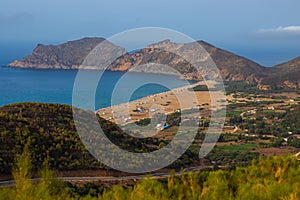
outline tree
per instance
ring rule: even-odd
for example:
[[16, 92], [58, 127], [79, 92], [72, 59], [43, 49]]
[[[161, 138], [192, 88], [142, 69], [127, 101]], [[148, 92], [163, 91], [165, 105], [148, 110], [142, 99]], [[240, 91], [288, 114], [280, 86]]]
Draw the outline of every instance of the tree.
[[292, 136], [294, 137], [289, 137], [287, 143], [288, 145], [296, 148], [300, 148], [300, 139], [296, 138], [298, 137]]

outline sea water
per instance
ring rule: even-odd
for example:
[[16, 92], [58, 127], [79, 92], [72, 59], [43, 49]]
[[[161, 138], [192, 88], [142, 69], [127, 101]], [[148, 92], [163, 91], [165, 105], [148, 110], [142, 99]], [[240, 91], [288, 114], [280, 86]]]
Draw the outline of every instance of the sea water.
[[[77, 72], [77, 70], [47, 69], [24, 69], [4, 67], [0, 67], [0, 105], [12, 104], [22, 102], [40, 102], [49, 103], [72, 104], [72, 97], [73, 87]], [[116, 72], [106, 71], [102, 76], [98, 84], [95, 97], [95, 109], [98, 109], [110, 106], [111, 102], [112, 93], [118, 81], [126, 74], [126, 84], [118, 84], [120, 94], [116, 95], [120, 97], [127, 96], [126, 93], [135, 87], [136, 83], [140, 83], [144, 80], [151, 80], [152, 84], [140, 85], [135, 91], [131, 91], [131, 95], [129, 100], [135, 100], [149, 95], [164, 92], [171, 89], [187, 85], [187, 82], [178, 78], [179, 77], [157, 74], [135, 73]], [[115, 103], [123, 103], [128, 101], [128, 99], [119, 98]], [[159, 84], [162, 80], [168, 83], [169, 88]], [[94, 73], [91, 69], [89, 73]]]

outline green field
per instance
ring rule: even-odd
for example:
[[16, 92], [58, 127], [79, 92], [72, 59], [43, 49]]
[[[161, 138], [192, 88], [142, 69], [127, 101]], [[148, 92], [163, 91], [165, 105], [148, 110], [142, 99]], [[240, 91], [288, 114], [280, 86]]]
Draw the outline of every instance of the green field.
[[259, 145], [258, 143], [247, 143], [249, 144], [233, 145], [217, 146], [216, 148], [221, 150], [225, 150], [233, 152], [248, 152], [260, 146]]
[[226, 114], [227, 117], [237, 116], [241, 116], [239, 115], [244, 111], [237, 110], [233, 110], [231, 111], [227, 111]]

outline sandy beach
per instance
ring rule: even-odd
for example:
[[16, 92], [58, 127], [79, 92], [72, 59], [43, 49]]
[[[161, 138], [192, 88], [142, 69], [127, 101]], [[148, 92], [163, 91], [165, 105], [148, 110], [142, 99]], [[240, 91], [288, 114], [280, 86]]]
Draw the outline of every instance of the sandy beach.
[[[190, 90], [189, 89], [201, 84], [205, 85], [205, 82], [200, 82], [187, 86], [170, 90], [170, 91], [165, 92], [144, 97], [144, 98], [110, 107], [103, 108], [95, 112], [105, 119], [112, 121], [118, 124], [122, 125], [133, 122], [138, 121], [144, 118], [151, 118], [154, 114], [161, 113], [167, 114], [175, 112], [180, 109], [183, 110], [192, 109], [201, 107], [205, 109], [210, 110], [211, 101], [210, 92], [208, 91], [199, 91], [195, 92]], [[211, 92], [212, 95], [218, 95], [219, 92]]]

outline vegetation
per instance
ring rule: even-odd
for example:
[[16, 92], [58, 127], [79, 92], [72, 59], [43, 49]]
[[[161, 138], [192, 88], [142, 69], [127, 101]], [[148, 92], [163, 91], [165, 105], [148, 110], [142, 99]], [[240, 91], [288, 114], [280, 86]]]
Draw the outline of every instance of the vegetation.
[[[71, 170], [79, 170], [100, 169], [109, 170], [110, 168], [104, 165], [94, 158], [87, 150], [81, 141], [75, 127], [72, 114], [72, 107], [67, 105], [36, 103], [21, 103], [17, 104], [9, 105], [0, 108], [0, 174], [11, 174], [14, 161], [14, 157], [22, 152], [28, 140], [30, 144], [28, 148], [32, 149], [31, 155], [33, 170], [37, 171], [37, 166], [42, 166], [46, 159], [50, 168], [60, 171]], [[125, 133], [115, 124], [105, 120], [99, 117], [99, 122], [104, 132], [110, 140], [121, 148], [133, 152], [150, 152], [160, 148], [169, 143], [169, 140], [162, 140], [158, 138], [135, 138]], [[199, 162], [198, 156], [199, 146], [194, 145], [198, 147], [189, 149], [179, 159], [168, 167], [179, 170], [185, 166]], [[176, 114], [168, 116], [167, 123], [174, 125], [179, 124], [180, 115]], [[140, 125], [146, 125], [147, 120], [140, 122]], [[80, 112], [89, 112], [83, 110]]]
[[232, 145], [218, 146], [213, 149], [207, 156], [208, 159], [211, 160], [214, 165], [219, 166], [230, 166], [230, 168], [234, 168], [237, 166], [245, 165], [244, 166], [248, 165], [250, 160], [256, 159], [259, 157], [259, 153], [255, 152], [251, 152], [256, 149], [259, 145], [255, 143], [246, 143], [248, 144]]
[[[274, 101], [265, 101], [241, 103], [230, 104], [227, 108], [228, 108], [227, 114], [227, 123], [232, 126], [236, 125], [242, 130], [247, 130], [247, 132], [251, 134], [266, 135], [273, 135], [277, 137], [289, 137], [289, 132], [294, 133], [300, 133], [300, 106], [298, 105], [289, 106], [283, 107], [285, 106], [280, 107], [280, 112], [277, 112], [276, 109], [270, 109], [267, 107], [273, 107], [267, 105], [274, 104], [280, 104], [284, 102], [276, 100]], [[247, 114], [247, 109], [255, 112], [251, 114]], [[243, 115], [240, 114], [243, 113]]]
[[300, 139], [296, 137], [289, 137], [287, 143], [288, 145], [296, 148], [300, 148]]
[[227, 171], [222, 170], [212, 171], [203, 171], [196, 173], [183, 173], [179, 176], [172, 174], [166, 179], [152, 179], [149, 177], [141, 180], [133, 186], [125, 187], [118, 185], [111, 188], [104, 188], [96, 184], [88, 183], [83, 187], [90, 190], [84, 192], [79, 187], [68, 184], [64, 184], [54, 178], [53, 174], [46, 166], [40, 172], [41, 177], [40, 181], [36, 183], [29, 180], [31, 167], [30, 162], [30, 155], [25, 147], [23, 154], [18, 157], [14, 174], [16, 183], [15, 187], [0, 189], [0, 199], [6, 200], [47, 199], [116, 199], [120, 200], [124, 199], [156, 199], [160, 200], [169, 199], [186, 199], [190, 200], [197, 199], [270, 199], [277, 199], [296, 200], [300, 198], [300, 169], [299, 167], [300, 161], [291, 156], [262, 158], [253, 161], [251, 166], [245, 167], [239, 167], [233, 170]]
[[208, 89], [207, 85], [198, 85], [192, 88], [189, 88], [190, 91], [208, 91]]
[[[75, 169], [85, 169], [106, 168], [91, 156], [82, 143], [79, 137], [75, 127], [72, 115], [72, 107], [66, 105], [34, 103], [22, 103], [0, 107], [0, 173], [10, 173], [15, 156], [21, 153], [27, 141], [31, 142], [29, 148], [32, 149], [32, 160], [33, 166], [41, 166], [47, 158], [50, 167], [56, 169], [62, 170]], [[159, 144], [159, 140], [150, 138], [142, 139], [137, 139], [125, 133], [116, 125], [99, 117], [99, 123], [109, 139], [120, 147], [127, 150], [135, 152], [150, 151], [154, 149], [146, 144]]]
[[40, 176], [40, 180], [37, 184], [33, 182], [29, 179], [32, 178], [32, 171], [31, 154], [29, 150], [29, 143], [26, 144], [24, 150], [21, 155], [17, 155], [15, 160], [16, 162], [13, 172], [15, 183], [15, 187], [0, 188], [0, 199], [7, 200], [35, 200], [39, 199], [48, 200], [56, 200], [67, 198], [69, 198], [66, 188], [63, 183], [55, 179], [53, 171], [49, 170], [49, 168], [46, 162], [40, 170], [39, 174]]
[[293, 132], [300, 133], [300, 106], [298, 106], [298, 107], [294, 109], [287, 113], [283, 123], [287, 127], [289, 127], [289, 130]]
[[[253, 137], [238, 133], [228, 133], [220, 135], [219, 142], [228, 142], [227, 144], [217, 145], [201, 162], [198, 157], [199, 147], [205, 137], [205, 133], [201, 132], [209, 121], [205, 121], [203, 126], [199, 131], [192, 146], [175, 162], [167, 168], [179, 170], [187, 166], [195, 166], [202, 162], [206, 162], [205, 166], [214, 167], [214, 171], [210, 169], [195, 173], [183, 173], [179, 176], [172, 175], [167, 179], [162, 178], [157, 180], [150, 177], [137, 182], [119, 185], [113, 187], [97, 183], [89, 183], [77, 185], [61, 182], [54, 178], [54, 174], [50, 169], [58, 170], [81, 169], [109, 169], [92, 157], [82, 144], [75, 128], [72, 113], [72, 107], [65, 105], [33, 103], [22, 103], [0, 107], [0, 173], [12, 173], [16, 182], [16, 188], [0, 188], [0, 199], [120, 199], [269, 199], [300, 199], [300, 184], [299, 161], [295, 158], [290, 156], [280, 157], [260, 158], [257, 149], [267, 147], [279, 147], [283, 145], [287, 145], [300, 148], [300, 140], [295, 136], [289, 136], [288, 132], [298, 130], [300, 111], [298, 107], [287, 108], [285, 113], [277, 113], [258, 108], [255, 117], [240, 114], [244, 112], [242, 106], [230, 107], [227, 116], [227, 123], [245, 130], [253, 131], [260, 135]], [[158, 137], [139, 139], [134, 138], [126, 134], [114, 124], [98, 117], [99, 123], [110, 140], [122, 148], [135, 152], [147, 152], [155, 150], [169, 143], [171, 138], [162, 139]], [[172, 126], [168, 129], [161, 131], [158, 135], [169, 136], [176, 132], [181, 121], [181, 115], [190, 116], [200, 109], [192, 109], [167, 115], [166, 122]], [[264, 139], [260, 134], [273, 133], [280, 137], [268, 138], [268, 142], [255, 141], [259, 138]], [[32, 176], [36, 177], [36, 171], [42, 179], [38, 182], [28, 181]], [[145, 119], [136, 123], [141, 126], [147, 126], [151, 119]], [[286, 143], [281, 136], [288, 136]], [[217, 170], [220, 168], [228, 170]], [[277, 123], [275, 127], [272, 123]]]
[[226, 82], [225, 83], [226, 93], [229, 94], [234, 93], [241, 92], [249, 94], [249, 93], [254, 94], [259, 92], [259, 93], [263, 92], [257, 88], [257, 83], [251, 83], [251, 84], [244, 81], [228, 81]]

